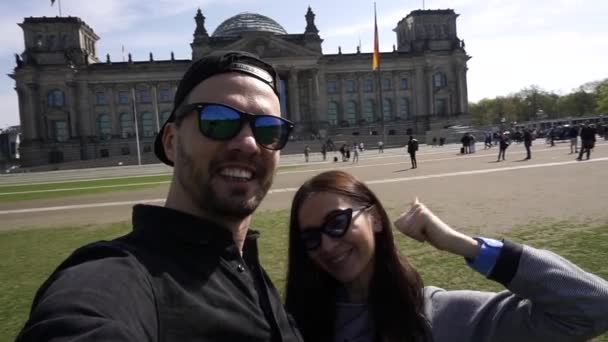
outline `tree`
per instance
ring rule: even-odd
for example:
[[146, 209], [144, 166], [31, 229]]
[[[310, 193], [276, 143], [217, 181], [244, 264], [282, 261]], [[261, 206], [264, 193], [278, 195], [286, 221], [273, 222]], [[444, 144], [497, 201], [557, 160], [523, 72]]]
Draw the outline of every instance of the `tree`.
[[602, 115], [608, 115], [608, 79], [605, 79], [597, 88], [597, 100], [596, 113]]

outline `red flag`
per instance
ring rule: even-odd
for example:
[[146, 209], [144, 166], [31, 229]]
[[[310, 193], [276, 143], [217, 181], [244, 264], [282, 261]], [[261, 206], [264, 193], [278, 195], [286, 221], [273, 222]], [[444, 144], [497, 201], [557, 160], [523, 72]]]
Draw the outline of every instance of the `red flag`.
[[379, 43], [378, 32], [377, 24], [376, 11], [376, 5], [374, 2], [374, 47], [372, 59], [372, 68], [374, 71], [378, 69], [380, 65]]

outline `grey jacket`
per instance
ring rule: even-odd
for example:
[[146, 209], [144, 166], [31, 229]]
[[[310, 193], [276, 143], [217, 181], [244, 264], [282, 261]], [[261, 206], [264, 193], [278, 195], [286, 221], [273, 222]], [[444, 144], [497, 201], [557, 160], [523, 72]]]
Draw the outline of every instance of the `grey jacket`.
[[503, 284], [508, 290], [497, 293], [473, 291], [448, 291], [435, 287], [424, 288], [426, 302], [425, 313], [430, 323], [433, 336], [435, 342], [480, 341], [548, 341], [552, 342], [565, 341], [584, 341], [608, 331], [608, 282], [592, 274], [588, 273], [554, 253], [512, 243], [505, 241], [505, 245], [494, 269], [488, 278], [495, 280]]
[[[536, 342], [585, 341], [608, 331], [608, 282], [583, 270], [554, 253], [506, 241], [489, 278], [503, 284], [508, 290], [497, 293], [474, 291], [450, 291], [430, 286], [424, 288], [425, 302], [425, 314], [429, 322], [433, 342], [497, 342], [501, 341]], [[372, 342], [375, 336], [373, 323], [365, 305], [350, 305], [337, 303], [336, 326], [343, 327], [337, 330], [333, 341]]]

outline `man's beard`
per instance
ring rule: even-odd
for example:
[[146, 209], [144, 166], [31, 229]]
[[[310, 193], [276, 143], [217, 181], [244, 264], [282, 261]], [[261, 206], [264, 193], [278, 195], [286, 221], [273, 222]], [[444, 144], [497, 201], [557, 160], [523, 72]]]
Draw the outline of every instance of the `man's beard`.
[[[232, 220], [241, 220], [251, 215], [258, 207], [272, 185], [274, 173], [269, 171], [267, 167], [256, 157], [246, 160], [238, 154], [227, 152], [209, 161], [208, 170], [202, 170], [196, 167], [192, 156], [188, 155], [180, 142], [177, 143], [177, 151], [180, 169], [177, 173], [177, 180], [195, 203], [202, 211], [217, 217]], [[259, 186], [251, 198], [245, 198], [246, 193], [240, 189], [233, 189], [230, 193], [222, 194], [215, 191], [211, 183], [213, 177], [221, 177], [216, 173], [218, 164], [231, 161], [237, 161], [254, 166], [255, 170], [253, 182], [256, 182]]]

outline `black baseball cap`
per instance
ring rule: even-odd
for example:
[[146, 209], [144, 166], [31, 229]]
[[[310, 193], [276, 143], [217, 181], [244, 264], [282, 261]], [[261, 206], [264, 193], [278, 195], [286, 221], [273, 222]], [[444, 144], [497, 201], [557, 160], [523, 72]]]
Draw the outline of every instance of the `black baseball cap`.
[[176, 110], [183, 105], [188, 95], [195, 87], [206, 79], [218, 74], [232, 72], [239, 72], [256, 78], [268, 84], [279, 98], [280, 90], [280, 81], [279, 76], [275, 69], [269, 64], [265, 62], [255, 55], [247, 52], [239, 51], [217, 51], [206, 56], [191, 65], [182, 78], [178, 86], [174, 99], [174, 105], [171, 114], [167, 120], [162, 126], [158, 134], [155, 139], [154, 150], [155, 154], [159, 160], [168, 165], [173, 166], [173, 163], [166, 156], [162, 142], [162, 138], [165, 127], [167, 123], [175, 121]]

